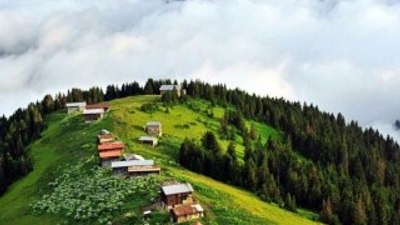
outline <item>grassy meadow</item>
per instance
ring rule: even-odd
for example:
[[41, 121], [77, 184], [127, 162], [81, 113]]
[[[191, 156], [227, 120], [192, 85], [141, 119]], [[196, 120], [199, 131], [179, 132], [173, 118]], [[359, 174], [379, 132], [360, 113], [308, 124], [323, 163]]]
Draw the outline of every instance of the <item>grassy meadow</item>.
[[[40, 224], [47, 225], [73, 223], [62, 215], [46, 214], [34, 215], [29, 205], [37, 200], [43, 195], [52, 191], [47, 184], [59, 176], [66, 165], [84, 162], [91, 166], [95, 166], [97, 160], [96, 151], [96, 135], [100, 129], [108, 129], [127, 145], [126, 152], [138, 153], [148, 159], [154, 159], [162, 168], [161, 179], [168, 180], [173, 179], [192, 183], [196, 191], [195, 195], [200, 201], [206, 211], [205, 216], [202, 220], [203, 224], [217, 224], [244, 225], [248, 224], [305, 225], [320, 224], [312, 220], [319, 216], [315, 213], [300, 209], [298, 214], [289, 212], [274, 204], [270, 204], [262, 201], [256, 196], [249, 192], [189, 171], [178, 165], [177, 158], [180, 145], [185, 138], [200, 139], [207, 130], [211, 130], [217, 133], [219, 128], [219, 119], [223, 117], [225, 109], [219, 106], [213, 106], [208, 102], [200, 100], [191, 100], [186, 104], [177, 105], [170, 107], [166, 107], [159, 103], [159, 96], [135, 96], [111, 101], [111, 110], [102, 121], [89, 124], [85, 124], [79, 115], [69, 116], [65, 113], [54, 113], [46, 118], [47, 129], [42, 135], [41, 139], [32, 144], [29, 151], [34, 159], [34, 170], [26, 176], [14, 183], [0, 199], [0, 225], [17, 224], [15, 225]], [[150, 203], [138, 197], [124, 204], [119, 216], [114, 220], [112, 224], [142, 224], [140, 218], [143, 208]], [[155, 147], [140, 144], [137, 140], [139, 136], [144, 135], [143, 126], [146, 121], [162, 121], [163, 127], [163, 136], [159, 141], [159, 146]], [[264, 143], [269, 137], [280, 138], [279, 132], [264, 124], [252, 121], [247, 121], [248, 126], [254, 125]], [[149, 224], [168, 224], [168, 217], [167, 212], [159, 212], [155, 214]], [[236, 137], [236, 153], [239, 158], [243, 158], [244, 150], [241, 138]], [[142, 112], [141, 105], [150, 103], [157, 105], [157, 109], [150, 112]], [[225, 150], [230, 142], [220, 140], [221, 145]], [[93, 224], [86, 221], [78, 221], [73, 224]], [[212, 117], [207, 114], [212, 111]]]

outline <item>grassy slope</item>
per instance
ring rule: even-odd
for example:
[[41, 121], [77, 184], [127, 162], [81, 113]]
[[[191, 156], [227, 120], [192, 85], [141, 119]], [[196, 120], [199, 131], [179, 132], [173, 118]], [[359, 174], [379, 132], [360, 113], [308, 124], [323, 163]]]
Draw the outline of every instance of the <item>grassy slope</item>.
[[57, 218], [49, 216], [33, 216], [28, 205], [38, 198], [38, 197], [47, 192], [47, 183], [55, 178], [59, 173], [58, 169], [63, 165], [74, 162], [78, 160], [83, 160], [88, 157], [92, 157], [95, 153], [95, 138], [94, 134], [98, 133], [100, 123], [89, 127], [83, 123], [78, 116], [70, 116], [66, 118], [66, 114], [63, 113], [59, 114], [53, 114], [45, 119], [48, 129], [42, 134], [42, 138], [30, 146], [30, 153], [33, 157], [34, 163], [34, 170], [26, 176], [13, 184], [8, 190], [5, 195], [0, 198], [0, 224], [56, 224], [64, 220], [61, 218]]
[[[179, 146], [183, 139], [187, 137], [198, 139], [203, 135], [206, 130], [218, 130], [218, 118], [222, 117], [224, 109], [217, 107], [213, 108], [214, 115], [213, 119], [206, 117], [203, 113], [195, 112], [185, 106], [179, 105], [169, 109], [169, 113], [165, 112], [163, 107], [157, 112], [150, 114], [141, 112], [139, 109], [142, 104], [157, 100], [157, 96], [138, 96], [112, 101], [112, 112], [102, 122], [89, 125], [84, 125], [77, 116], [65, 118], [66, 114], [55, 114], [47, 118], [49, 127], [43, 135], [42, 139], [34, 143], [31, 147], [31, 153], [35, 158], [35, 170], [25, 177], [14, 184], [4, 196], [0, 198], [0, 224], [56, 224], [64, 219], [51, 216], [33, 216], [27, 205], [47, 191], [45, 184], [57, 174], [56, 169], [66, 163], [89, 157], [95, 154], [94, 145], [96, 132], [102, 128], [110, 129], [126, 143], [131, 151], [141, 154], [146, 157], [155, 159], [157, 163], [161, 165], [163, 170], [162, 176], [191, 182], [195, 186], [197, 196], [205, 207], [207, 212], [204, 224], [318, 224], [301, 216], [285, 211], [274, 205], [263, 202], [249, 192], [227, 185], [204, 176], [193, 173], [178, 166], [175, 161]], [[137, 142], [138, 136], [143, 135], [143, 124], [150, 120], [157, 120], [163, 123], [164, 136], [160, 141], [160, 146], [154, 148], [142, 145]], [[274, 130], [262, 124], [253, 122], [264, 141], [269, 136], [276, 138], [280, 135]], [[202, 101], [195, 102], [202, 109], [207, 109], [207, 103]], [[243, 146], [237, 145], [237, 153], [239, 157], [243, 156]], [[189, 124], [190, 129], [180, 128], [175, 125]], [[134, 208], [137, 204], [133, 202], [126, 205]], [[227, 141], [220, 142], [224, 148], [228, 145]], [[314, 214], [305, 211], [304, 214], [315, 216]], [[140, 209], [134, 209], [135, 213], [140, 213]]]

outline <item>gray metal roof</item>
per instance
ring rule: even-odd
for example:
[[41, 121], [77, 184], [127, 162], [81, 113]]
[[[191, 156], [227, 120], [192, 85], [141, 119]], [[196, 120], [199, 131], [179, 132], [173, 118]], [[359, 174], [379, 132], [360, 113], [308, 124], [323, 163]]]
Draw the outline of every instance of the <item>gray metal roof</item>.
[[71, 103], [66, 103], [66, 107], [82, 107], [86, 106], [86, 102], [69, 102]]
[[83, 114], [100, 114], [104, 113], [104, 109], [85, 109], [83, 112]]
[[134, 166], [150, 166], [154, 165], [154, 160], [130, 160], [128, 161], [116, 161], [111, 163], [111, 168], [118, 168]]
[[178, 90], [182, 88], [182, 86], [180, 85], [162, 85], [159, 90], [162, 91], [171, 91], [175, 89]]
[[161, 126], [161, 122], [157, 121], [150, 121], [146, 123], [146, 126]]
[[157, 139], [157, 138], [150, 136], [141, 136], [140, 138], [139, 136], [139, 141], [156, 141]]
[[124, 154], [123, 156], [125, 160], [129, 161], [130, 160], [145, 160], [143, 156], [136, 154]]
[[179, 194], [183, 193], [194, 192], [194, 190], [190, 183], [185, 183], [181, 184], [176, 184], [164, 186], [162, 188], [163, 193], [166, 195], [170, 195]]
[[111, 134], [110, 133], [108, 130], [102, 129], [100, 132], [101, 135], [107, 134]]

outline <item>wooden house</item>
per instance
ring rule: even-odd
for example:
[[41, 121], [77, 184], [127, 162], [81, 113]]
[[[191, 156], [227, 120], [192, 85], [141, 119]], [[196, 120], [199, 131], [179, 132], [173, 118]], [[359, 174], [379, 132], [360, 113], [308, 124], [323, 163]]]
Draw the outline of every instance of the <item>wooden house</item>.
[[154, 137], [150, 136], [141, 136], [139, 139], [139, 140], [141, 143], [150, 145], [155, 146], [158, 144], [158, 139]]
[[172, 91], [176, 92], [176, 93], [178, 97], [182, 95], [185, 95], [186, 93], [186, 92], [182, 87], [181, 85], [161, 85], [160, 89], [159, 90], [161, 95], [165, 94], [167, 92], [172, 92]]
[[122, 153], [120, 150], [114, 150], [112, 151], [107, 151], [99, 152], [99, 155], [101, 162], [102, 167], [110, 167], [112, 162], [117, 161], [119, 161], [121, 157]]
[[98, 147], [98, 151], [100, 152], [111, 151], [115, 151], [117, 150], [122, 152], [122, 151], [125, 147], [125, 145], [121, 142], [115, 142], [111, 143], [107, 143], [99, 144]]
[[91, 122], [96, 121], [102, 119], [104, 114], [104, 110], [102, 109], [86, 109], [83, 111], [85, 122]]
[[111, 167], [114, 175], [119, 175], [140, 176], [145, 176], [155, 174], [159, 174], [160, 170], [160, 168], [159, 167], [154, 165], [154, 161], [152, 160], [131, 160], [127, 161], [116, 161], [111, 163]]
[[171, 222], [177, 223], [181, 223], [186, 222], [188, 221], [202, 218], [204, 215], [204, 211], [200, 204], [196, 204], [194, 205], [182, 205], [175, 207], [174, 208], [170, 210], [170, 214]]
[[97, 145], [97, 151], [101, 152], [114, 151], [120, 151], [122, 156], [122, 151], [123, 151], [125, 147], [124, 143], [120, 142], [113, 142], [111, 143], [105, 143]]
[[101, 144], [106, 143], [110, 143], [115, 141], [115, 136], [113, 134], [107, 133], [109, 134], [100, 134], [97, 136], [98, 140], [98, 143]]
[[164, 208], [169, 209], [176, 207], [174, 206], [185, 205], [190, 205], [195, 204], [198, 202], [194, 199], [193, 194], [194, 191], [193, 188], [190, 183], [181, 183], [179, 184], [174, 184], [170, 185], [162, 186], [161, 191], [161, 201], [164, 207]]
[[112, 143], [107, 143], [99, 144], [97, 148], [98, 148], [99, 156], [101, 160], [101, 165], [104, 167], [109, 167], [111, 166], [111, 162], [118, 161], [120, 161], [121, 155], [122, 157], [122, 152], [125, 146], [123, 143], [119, 142], [116, 142]]
[[105, 103], [97, 103], [99, 104], [94, 104], [86, 105], [86, 107], [85, 108], [89, 110], [90, 109], [102, 109], [105, 111], [103, 112], [108, 112], [110, 108], [110, 105]]
[[86, 102], [69, 102], [71, 103], [66, 103], [66, 106], [68, 114], [79, 113], [79, 112], [83, 112], [86, 106]]
[[149, 121], [151, 122], [147, 122], [144, 129], [146, 133], [152, 136], [162, 136], [162, 126], [161, 122], [157, 121]]
[[[129, 167], [128, 168], [128, 175], [132, 177], [143, 176], [153, 175], [157, 175], [160, 174], [161, 169], [160, 167], [153, 164], [154, 165], [133, 165]], [[144, 161], [142, 160], [135, 160], [138, 161]]]

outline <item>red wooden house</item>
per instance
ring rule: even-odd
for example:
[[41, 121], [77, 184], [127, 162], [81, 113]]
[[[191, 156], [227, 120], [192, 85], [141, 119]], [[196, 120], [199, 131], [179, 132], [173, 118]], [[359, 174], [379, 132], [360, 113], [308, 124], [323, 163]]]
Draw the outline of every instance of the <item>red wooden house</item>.
[[114, 142], [112, 143], [106, 143], [100, 144], [98, 145], [98, 149], [99, 153], [101, 151], [111, 151], [118, 150], [122, 151], [125, 147], [125, 145], [121, 142]]
[[103, 109], [105, 113], [106, 112], [109, 110], [110, 106], [109, 104], [103, 103], [97, 103], [99, 104], [94, 104], [86, 105], [86, 109]]
[[99, 156], [101, 160], [101, 163], [103, 167], [107, 167], [111, 166], [111, 162], [118, 161], [119, 161], [122, 155], [122, 152], [125, 147], [125, 145], [123, 143], [119, 142], [115, 142], [113, 143], [107, 143], [99, 144], [98, 147]]

